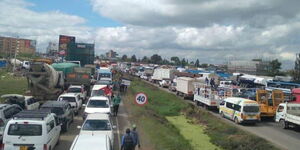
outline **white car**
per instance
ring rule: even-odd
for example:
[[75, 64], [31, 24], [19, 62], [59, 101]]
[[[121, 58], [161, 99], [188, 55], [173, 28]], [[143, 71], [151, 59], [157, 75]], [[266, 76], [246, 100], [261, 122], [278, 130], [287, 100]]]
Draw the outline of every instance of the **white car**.
[[86, 134], [80, 134], [82, 135], [77, 135], [74, 140], [70, 149], [71, 150], [86, 150], [84, 149], [93, 150], [113, 150], [112, 146], [111, 141], [108, 136], [104, 135], [100, 135]]
[[97, 96], [93, 97], [90, 97], [87, 103], [84, 111], [83, 118], [85, 119], [88, 114], [97, 113], [109, 114], [111, 113], [111, 109], [110, 102], [108, 98], [104, 96]]
[[69, 87], [67, 91], [67, 93], [78, 93], [80, 96], [82, 100], [86, 100], [87, 96], [87, 92], [84, 88], [84, 86], [80, 85], [82, 86], [78, 85], [73, 85], [69, 86]]
[[82, 105], [82, 99], [81, 99], [79, 94], [77, 93], [67, 93], [60, 95], [57, 101], [65, 101], [69, 102], [72, 108], [73, 108], [76, 115], [78, 114], [80, 109], [81, 109]]
[[32, 111], [23, 111], [15, 115], [13, 119], [8, 122], [3, 135], [3, 142], [4, 150], [27, 150], [31, 149], [40, 150], [53, 150], [56, 145], [59, 141], [60, 134], [61, 130], [61, 125], [57, 123], [55, 118], [55, 114], [48, 111], [38, 110]]
[[96, 84], [98, 85], [94, 85], [92, 89], [90, 97], [99, 96], [104, 96], [105, 94], [103, 89], [107, 87], [107, 85], [100, 85]]

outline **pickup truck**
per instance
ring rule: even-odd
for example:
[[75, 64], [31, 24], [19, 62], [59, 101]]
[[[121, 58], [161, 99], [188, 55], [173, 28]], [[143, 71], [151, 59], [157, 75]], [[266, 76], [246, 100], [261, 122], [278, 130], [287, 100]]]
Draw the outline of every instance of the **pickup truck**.
[[40, 105], [40, 101], [39, 103], [38, 100], [31, 96], [25, 96], [17, 94], [4, 94], [6, 95], [2, 95], [1, 98], [5, 99], [5, 103], [10, 104], [15, 104], [19, 105], [22, 109], [27, 110], [38, 110]]
[[280, 126], [284, 129], [286, 129], [290, 127], [296, 127], [300, 126], [300, 103], [281, 103], [277, 108], [276, 114], [275, 121], [279, 123]]

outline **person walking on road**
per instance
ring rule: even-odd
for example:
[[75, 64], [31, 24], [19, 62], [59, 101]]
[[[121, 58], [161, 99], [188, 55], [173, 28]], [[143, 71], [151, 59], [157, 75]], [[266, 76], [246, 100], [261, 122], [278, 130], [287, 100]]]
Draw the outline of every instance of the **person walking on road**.
[[114, 114], [112, 115], [117, 116], [119, 107], [121, 100], [120, 94], [119, 93], [116, 97], [115, 95], [112, 101], [113, 101], [113, 106]]
[[140, 144], [139, 137], [138, 133], [136, 129], [136, 125], [134, 124], [133, 124], [131, 133], [133, 137], [134, 141], [134, 149], [135, 149], [137, 145], [139, 149], [141, 147]]
[[121, 146], [121, 150], [134, 150], [134, 139], [131, 133], [130, 134], [130, 129], [128, 128], [127, 127], [125, 135], [122, 137]]

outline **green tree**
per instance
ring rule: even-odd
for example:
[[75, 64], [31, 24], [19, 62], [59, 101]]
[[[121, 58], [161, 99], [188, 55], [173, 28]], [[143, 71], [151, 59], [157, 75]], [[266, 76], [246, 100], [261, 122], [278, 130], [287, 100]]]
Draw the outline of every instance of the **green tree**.
[[131, 60], [133, 62], [137, 62], [137, 59], [135, 55], [132, 55]]
[[123, 55], [121, 59], [123, 61], [127, 61], [128, 58], [127, 55]]
[[141, 61], [145, 63], [149, 63], [150, 61], [148, 57], [146, 56], [144, 56]]
[[196, 67], [200, 67], [200, 64], [199, 59], [197, 59], [194, 65]]
[[187, 63], [184, 57], [181, 61], [181, 66], [184, 67], [185, 67]]
[[278, 59], [274, 59], [276, 60], [272, 60], [269, 64], [270, 70], [269, 71], [269, 75], [272, 76], [280, 75], [281, 63]]
[[175, 64], [175, 65], [179, 66], [177, 65], [181, 65], [181, 62], [179, 58], [175, 56], [171, 57], [171, 62], [172, 60]]
[[202, 64], [198, 67], [204, 68], [208, 68], [208, 64], [204, 63]]
[[294, 69], [292, 72], [293, 79], [295, 82], [300, 83], [300, 54], [299, 52], [296, 56], [295, 64]]
[[150, 59], [151, 61], [151, 63], [157, 64], [161, 64], [162, 62], [162, 57], [157, 54], [153, 54], [155, 55], [152, 55]]

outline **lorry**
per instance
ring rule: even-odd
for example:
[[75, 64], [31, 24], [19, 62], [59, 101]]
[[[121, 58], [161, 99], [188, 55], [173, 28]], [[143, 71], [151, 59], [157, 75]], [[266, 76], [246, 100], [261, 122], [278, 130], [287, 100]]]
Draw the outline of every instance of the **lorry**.
[[276, 110], [279, 104], [284, 102], [284, 93], [280, 90], [274, 90], [271, 92], [266, 91], [268, 90], [261, 90], [261, 89], [256, 91], [256, 100], [260, 106], [261, 116], [262, 117], [274, 117], [276, 113]]
[[300, 103], [289, 102], [291, 103], [285, 102], [287, 103], [283, 103], [279, 104], [277, 109], [276, 114], [275, 121], [284, 129], [286, 129], [290, 127], [299, 127], [300, 125]]
[[195, 89], [195, 83], [199, 82], [196, 79], [188, 77], [179, 77], [177, 78], [176, 79], [176, 95], [183, 96], [185, 98], [192, 98], [193, 100], [194, 93], [193, 93]]
[[162, 81], [164, 79], [168, 79], [173, 80], [174, 78], [174, 72], [176, 72], [176, 70], [172, 69], [157, 68], [156, 70], [155, 68], [153, 75], [151, 79], [152, 82], [157, 83], [160, 81]]
[[81, 67], [74, 67], [73, 70], [73, 72], [67, 74], [66, 77], [66, 84], [69, 85], [84, 85], [86, 87], [90, 87], [91, 83], [92, 72], [91, 68]]
[[52, 66], [47, 64], [48, 63], [37, 62], [33, 62], [31, 65], [30, 69], [26, 74], [27, 79], [28, 83], [28, 89], [29, 89], [32, 96], [39, 100], [50, 100], [57, 99], [60, 94], [64, 91], [64, 77], [63, 73], [55, 70]]

